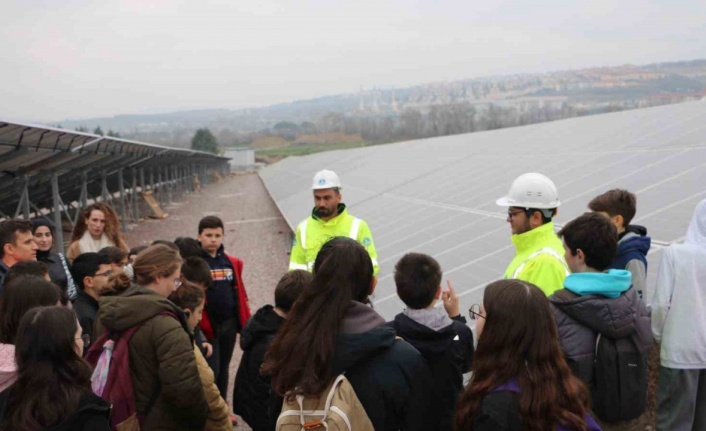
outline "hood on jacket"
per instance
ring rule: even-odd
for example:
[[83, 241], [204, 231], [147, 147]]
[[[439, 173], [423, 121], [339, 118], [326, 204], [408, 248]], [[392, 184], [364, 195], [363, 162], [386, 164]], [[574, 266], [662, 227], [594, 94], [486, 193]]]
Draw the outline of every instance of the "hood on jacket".
[[629, 251], [634, 250], [638, 251], [646, 255], [650, 249], [651, 243], [651, 238], [647, 236], [647, 230], [645, 227], [637, 225], [629, 225], [620, 237], [618, 245], [618, 254], [623, 254]]
[[400, 312], [392, 322], [398, 336], [411, 344], [425, 357], [432, 355], [437, 355], [447, 351], [457, 333], [454, 329], [453, 321], [447, 317], [449, 324], [442, 328], [436, 330], [415, 320]]
[[566, 277], [564, 283], [564, 287], [574, 293], [581, 296], [590, 295], [599, 295], [611, 298], [618, 298], [620, 294], [628, 290], [631, 285], [631, 273], [626, 270], [611, 269], [606, 272], [591, 272], [573, 273]]
[[689, 226], [686, 234], [685, 243], [697, 245], [702, 247], [706, 247], [706, 200], [702, 200], [697, 206]]
[[164, 312], [170, 312], [176, 315], [182, 325], [186, 328], [186, 320], [182, 310], [170, 301], [151, 290], [138, 285], [133, 285], [120, 294], [101, 297], [99, 302], [100, 306], [98, 316], [101, 323], [106, 329], [113, 331], [123, 331], [147, 320]]
[[352, 301], [345, 314], [341, 327], [342, 331], [337, 338], [333, 361], [333, 369], [334, 375], [342, 373], [357, 363], [391, 347], [396, 339], [396, 334], [393, 328], [385, 326], [385, 320], [370, 307], [357, 301]]
[[647, 315], [644, 304], [639, 298], [635, 289], [630, 288], [616, 298], [609, 298], [604, 296], [592, 294], [582, 296], [565, 289], [558, 291], [549, 298], [550, 302], [560, 310], [583, 325], [612, 338], [622, 338], [631, 335], [636, 332], [636, 321], [642, 315]]
[[248, 321], [245, 327], [242, 331], [240, 341], [241, 348], [245, 350], [250, 348], [259, 341], [266, 337], [275, 335], [280, 326], [284, 323], [284, 319], [275, 312], [273, 305], [265, 305], [258, 310]]

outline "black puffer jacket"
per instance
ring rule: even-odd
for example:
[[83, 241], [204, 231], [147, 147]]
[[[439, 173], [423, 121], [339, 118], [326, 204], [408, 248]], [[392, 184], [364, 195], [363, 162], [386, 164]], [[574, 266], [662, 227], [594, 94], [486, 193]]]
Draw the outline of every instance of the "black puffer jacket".
[[431, 387], [431, 376], [422, 355], [407, 342], [396, 338], [395, 330], [385, 325], [385, 320], [371, 308], [361, 303], [352, 301], [346, 313], [335, 351], [333, 363], [333, 374], [345, 372], [347, 377], [366, 411], [376, 431], [392, 431], [427, 430], [427, 410]]
[[469, 371], [474, 350], [473, 341], [473, 334], [462, 316], [458, 316], [452, 320], [445, 318], [448, 325], [436, 330], [416, 321], [404, 314], [400, 313], [388, 325], [394, 328], [399, 336], [416, 348], [423, 356], [430, 370], [433, 382], [431, 399], [427, 410], [430, 421], [431, 430], [452, 430], [457, 397], [463, 386], [463, 374]]
[[630, 288], [615, 299], [597, 295], [580, 296], [566, 289], [559, 290], [549, 298], [551, 302], [558, 329], [561, 345], [570, 366], [577, 377], [589, 384], [593, 379], [593, 367], [597, 333], [613, 338], [635, 337], [636, 346], [646, 353], [652, 346], [651, 324], [645, 304], [638, 296], [635, 288]]
[[[254, 431], [265, 431], [274, 430], [277, 418], [270, 415], [270, 397], [276, 397], [271, 388], [270, 377], [260, 375], [260, 367], [263, 362], [265, 354], [276, 334], [284, 319], [275, 313], [274, 308], [270, 305], [265, 305], [256, 312], [247, 323], [241, 334], [240, 345], [244, 352], [237, 372], [233, 397], [234, 412], [242, 417]], [[282, 401], [279, 397], [279, 406], [281, 407]]]

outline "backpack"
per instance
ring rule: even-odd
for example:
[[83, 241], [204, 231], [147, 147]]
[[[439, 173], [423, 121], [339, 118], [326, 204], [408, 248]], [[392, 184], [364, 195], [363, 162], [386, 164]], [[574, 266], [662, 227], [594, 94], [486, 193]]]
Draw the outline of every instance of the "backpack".
[[593, 383], [591, 389], [594, 413], [603, 421], [611, 422], [634, 419], [638, 417], [646, 410], [647, 392], [647, 353], [639, 350], [636, 340], [632, 337], [615, 339], [599, 334], [597, 336], [594, 363]]
[[328, 388], [318, 397], [305, 397], [301, 395], [297, 395], [292, 399], [286, 396], [282, 406], [282, 411], [277, 420], [276, 431], [300, 431], [320, 428], [331, 431], [374, 431], [373, 425], [349, 382], [341, 373]]
[[[155, 402], [160, 391], [159, 385], [149, 400], [144, 414], [138, 413], [136, 409], [129, 359], [129, 341], [144, 322], [142, 322], [121, 332], [111, 332], [106, 330], [91, 346], [86, 354], [85, 359], [95, 369], [91, 378], [91, 385], [94, 393], [112, 404], [110, 422], [112, 431], [139, 431], [145, 419]], [[177, 318], [174, 313], [167, 311], [160, 314]]]
[[[505, 391], [516, 393], [520, 393], [521, 392], [517, 378], [514, 378], [498, 386], [490, 392], [490, 393]], [[588, 413], [585, 418], [588, 431], [601, 431], [601, 429], [592, 417]], [[556, 431], [571, 431], [570, 429], [562, 425], [557, 425]]]

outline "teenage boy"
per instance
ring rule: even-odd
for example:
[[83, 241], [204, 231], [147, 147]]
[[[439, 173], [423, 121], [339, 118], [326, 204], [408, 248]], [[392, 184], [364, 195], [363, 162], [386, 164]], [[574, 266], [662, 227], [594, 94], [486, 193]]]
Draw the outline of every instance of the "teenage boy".
[[213, 347], [213, 354], [208, 358], [208, 362], [214, 372], [216, 383], [223, 398], [227, 400], [227, 394], [229, 374], [229, 366], [238, 334], [250, 317], [250, 313], [247, 296], [242, 279], [243, 262], [239, 259], [225, 253], [223, 244], [224, 234], [224, 225], [220, 218], [213, 216], [207, 216], [200, 220], [198, 227], [198, 239], [202, 248], [202, 257], [211, 269], [212, 282], [206, 290], [206, 306], [201, 325], [204, 334]]
[[[259, 309], [242, 331], [240, 342], [243, 354], [236, 377], [233, 399], [235, 413], [240, 415], [251, 427], [253, 431], [267, 431], [275, 429], [279, 412], [273, 411], [274, 402], [278, 397], [271, 391], [270, 377], [261, 375], [260, 370], [266, 352], [273, 340], [278, 329], [283, 323], [303, 289], [310, 283], [313, 277], [310, 273], [304, 270], [294, 270], [285, 274], [277, 284], [274, 294], [275, 305], [266, 305]], [[279, 397], [277, 409], [281, 408], [282, 401]]]
[[[448, 291], [441, 291], [442, 271], [437, 261], [428, 255], [417, 253], [408, 253], [396, 264], [394, 276], [398, 296], [408, 307], [387, 324], [395, 329], [398, 335], [417, 349], [424, 357], [430, 369], [433, 379], [431, 402], [427, 415], [430, 420], [427, 425], [433, 430], [452, 430], [457, 397], [463, 386], [463, 374], [469, 371], [474, 351], [472, 330], [466, 325], [466, 321], [459, 311], [459, 300], [450, 283]], [[444, 310], [435, 306], [436, 301], [441, 298], [443, 302]]]
[[[563, 240], [566, 261], [572, 273], [565, 279], [563, 288], [549, 297], [556, 320], [560, 342], [570, 368], [592, 391], [593, 407], [596, 419], [604, 430], [630, 430], [643, 428], [641, 416], [645, 409], [647, 385], [647, 355], [652, 345], [651, 326], [646, 306], [631, 286], [631, 275], [629, 271], [620, 269], [608, 269], [617, 251], [617, 230], [608, 218], [598, 213], [586, 213], [565, 225], [558, 234]], [[612, 357], [617, 375], [605, 381], [606, 377], [597, 370], [604, 370], [602, 359], [605, 339], [618, 346], [622, 356]], [[630, 359], [624, 368], [620, 362], [626, 358]], [[607, 401], [612, 401], [612, 405], [606, 409]], [[623, 420], [615, 420], [613, 416], [621, 416]], [[619, 415], [614, 413], [614, 409], [620, 410]]]
[[5, 275], [11, 266], [19, 262], [29, 260], [36, 260], [36, 254], [38, 247], [35, 241], [32, 231], [33, 226], [31, 222], [27, 220], [17, 219], [11, 219], [0, 222], [0, 292], [2, 289]]
[[[77, 296], [72, 308], [76, 313], [84, 334], [94, 336], [93, 330], [99, 308], [99, 298], [104, 292], [109, 277], [112, 273], [112, 269], [110, 260], [107, 255], [91, 252], [81, 254], [75, 258], [69, 270], [77, 288]], [[83, 347], [86, 351], [89, 347], [88, 343]]]
[[629, 225], [636, 213], [636, 196], [626, 190], [620, 189], [614, 189], [596, 197], [589, 202], [588, 206], [592, 211], [600, 213], [609, 218], [616, 228], [618, 235], [618, 248], [616, 256], [610, 264], [608, 268], [619, 269], [626, 269], [631, 273], [633, 286], [642, 299], [645, 288], [647, 261], [646, 257], [651, 245], [651, 240], [647, 233], [647, 229], [640, 225]]

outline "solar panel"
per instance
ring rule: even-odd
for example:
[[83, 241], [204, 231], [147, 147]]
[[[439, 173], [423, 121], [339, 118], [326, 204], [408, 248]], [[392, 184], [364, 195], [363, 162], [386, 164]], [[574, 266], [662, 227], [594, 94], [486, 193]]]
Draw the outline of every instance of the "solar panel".
[[305, 218], [313, 205], [310, 182], [314, 173], [323, 168], [335, 170], [343, 182], [342, 196], [351, 214], [366, 220], [371, 228], [379, 255], [381, 271], [374, 299], [375, 306], [388, 320], [404, 307], [396, 296], [392, 275], [394, 265], [401, 256], [410, 251], [428, 253], [440, 261], [445, 277], [453, 281], [461, 297], [462, 310], [481, 301], [484, 286], [501, 276], [514, 254], [505, 209], [495, 206], [495, 200], [506, 193], [515, 177], [526, 172], [542, 172], [556, 183], [562, 203], [555, 221], [560, 225], [585, 212], [589, 199], [612, 188], [625, 188], [637, 194], [638, 210], [634, 223], [645, 225], [655, 244], [649, 258], [648, 291], [659, 259], [659, 246], [682, 240], [696, 204], [706, 196], [704, 173], [706, 165], [706, 103], [702, 101], [579, 118], [499, 130], [287, 158], [262, 170], [260, 175], [290, 226]]

